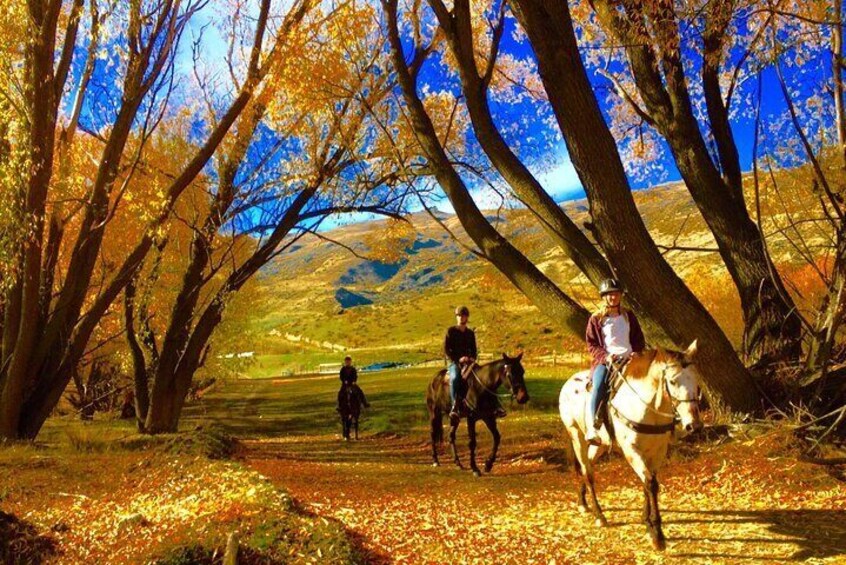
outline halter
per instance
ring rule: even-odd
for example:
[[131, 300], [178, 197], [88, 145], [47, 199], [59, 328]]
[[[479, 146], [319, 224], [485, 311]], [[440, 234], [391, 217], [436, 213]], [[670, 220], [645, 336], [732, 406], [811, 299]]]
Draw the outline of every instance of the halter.
[[615, 405], [609, 400], [608, 405], [621, 420], [631, 429], [638, 433], [658, 435], [674, 431], [678, 415], [677, 409], [680, 404], [688, 402], [698, 402], [695, 396], [688, 398], [677, 398], [670, 391], [666, 375], [668, 370], [666, 363], [660, 375], [661, 384], [656, 391], [656, 397], [662, 388], [670, 400], [673, 409], [673, 413], [662, 412], [652, 407], [654, 401], [646, 402], [640, 396], [637, 391], [626, 378], [624, 373], [612, 365], [612, 367], [622, 380], [632, 391], [637, 399], [653, 414], [666, 418], [670, 418], [670, 422], [663, 424], [648, 424], [634, 421], [623, 415]]

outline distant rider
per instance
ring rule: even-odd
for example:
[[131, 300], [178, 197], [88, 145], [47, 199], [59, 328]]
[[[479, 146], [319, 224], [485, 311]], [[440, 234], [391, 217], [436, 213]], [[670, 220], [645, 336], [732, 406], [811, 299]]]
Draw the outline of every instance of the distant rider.
[[645, 346], [645, 340], [639, 323], [633, 312], [621, 306], [623, 290], [617, 279], [606, 279], [600, 283], [600, 293], [603, 303], [599, 310], [590, 317], [586, 331], [586, 339], [588, 350], [592, 358], [591, 373], [593, 382], [585, 438], [588, 443], [600, 446], [601, 440], [596, 431], [602, 426], [602, 419], [598, 418], [599, 406], [608, 395], [608, 366], [611, 362], [618, 363], [642, 352]]
[[354, 393], [358, 395], [361, 401], [362, 405], [366, 408], [370, 406], [362, 390], [357, 384], [358, 375], [356, 369], [352, 364], [352, 359], [350, 356], [346, 356], [342, 368], [341, 368], [339, 377], [342, 384], [338, 394], [338, 409], [340, 409], [341, 400], [344, 387], [348, 385], [354, 387]]

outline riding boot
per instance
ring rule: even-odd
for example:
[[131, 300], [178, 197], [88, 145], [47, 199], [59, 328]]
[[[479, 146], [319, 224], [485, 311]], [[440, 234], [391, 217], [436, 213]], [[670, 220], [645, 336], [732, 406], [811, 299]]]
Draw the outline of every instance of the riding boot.
[[456, 425], [460, 419], [464, 400], [462, 397], [456, 397], [452, 405], [449, 415], [449, 417], [451, 424]]
[[602, 421], [599, 410], [595, 415], [592, 409], [588, 409], [588, 417], [585, 423], [586, 427], [585, 434], [585, 441], [591, 445], [602, 446], [602, 440], [598, 432], [602, 425]]

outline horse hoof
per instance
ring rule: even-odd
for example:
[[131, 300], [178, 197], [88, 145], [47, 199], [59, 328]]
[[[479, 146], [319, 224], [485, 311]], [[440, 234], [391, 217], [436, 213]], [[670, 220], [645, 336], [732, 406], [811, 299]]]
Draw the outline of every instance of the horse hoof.
[[657, 551], [664, 551], [666, 548], [666, 542], [664, 538], [659, 538], [657, 539], [653, 538], [652, 540], [652, 544], [653, 548]]
[[440, 466], [439, 462], [436, 461], [432, 463], [433, 468], [434, 467], [438, 467]]
[[599, 518], [596, 518], [595, 522], [595, 526], [597, 527], [601, 527], [603, 528], [608, 526], [608, 524], [607, 520], [603, 517]]
[[585, 514], [588, 512], [588, 508], [586, 506], [580, 505], [579, 504], [578, 509], [579, 514]]
[[484, 471], [487, 473], [490, 473], [492, 469], [492, 465], [485, 465], [484, 467]]
[[476, 477], [481, 477], [481, 472], [477, 469], [475, 470], [473, 470], [473, 475]]

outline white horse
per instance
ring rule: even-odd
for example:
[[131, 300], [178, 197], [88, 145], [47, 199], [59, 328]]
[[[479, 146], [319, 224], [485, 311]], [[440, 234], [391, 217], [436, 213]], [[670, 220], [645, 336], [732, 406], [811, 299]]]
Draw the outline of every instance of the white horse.
[[[692, 362], [697, 347], [695, 340], [684, 353], [661, 349], [645, 351], [631, 360], [619, 378], [609, 382], [612, 393], [608, 408], [608, 414], [613, 430], [613, 441], [618, 445], [629, 464], [641, 480], [645, 496], [643, 518], [655, 549], [662, 550], [666, 547], [657, 498], [659, 487], [657, 473], [664, 463], [677, 418], [686, 432], [691, 432], [702, 427], [698, 406], [699, 390], [698, 372]], [[607, 522], [596, 497], [594, 482], [594, 461], [612, 446], [612, 437], [604, 425], [599, 432], [602, 446], [588, 444], [584, 437], [589, 411], [590, 394], [585, 386], [591, 377], [588, 370], [574, 374], [562, 388], [559, 399], [560, 414], [570, 439], [569, 445], [578, 479], [579, 512], [587, 513], [586, 488], [590, 489], [597, 526], [606, 526]]]

